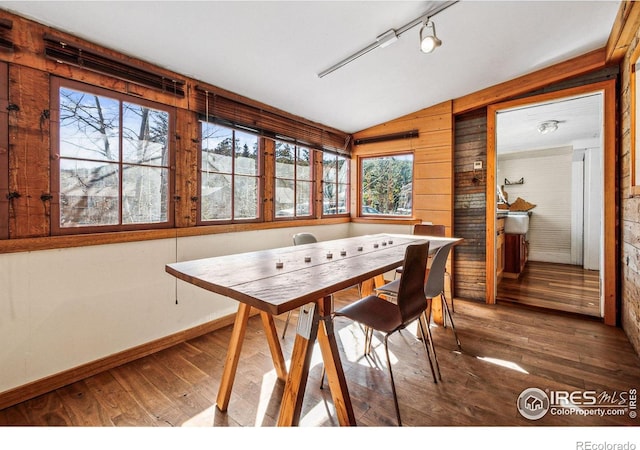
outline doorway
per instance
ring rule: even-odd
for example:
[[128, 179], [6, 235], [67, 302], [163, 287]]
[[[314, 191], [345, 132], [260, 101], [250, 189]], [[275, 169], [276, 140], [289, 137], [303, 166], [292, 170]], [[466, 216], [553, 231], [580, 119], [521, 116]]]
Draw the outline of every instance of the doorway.
[[[537, 294], [542, 306], [571, 311], [579, 303], [584, 307], [572, 311], [604, 318], [606, 323], [614, 325], [616, 320], [615, 282], [615, 80], [493, 105], [488, 108], [487, 181], [487, 303], [494, 303], [502, 296], [523, 295], [522, 287], [532, 285], [531, 277], [537, 278], [545, 292]], [[576, 280], [576, 269], [584, 276], [585, 284], [569, 293], [569, 280]], [[509, 234], [502, 235], [504, 222], [511, 226], [504, 230]], [[501, 272], [505, 258], [509, 266]]]

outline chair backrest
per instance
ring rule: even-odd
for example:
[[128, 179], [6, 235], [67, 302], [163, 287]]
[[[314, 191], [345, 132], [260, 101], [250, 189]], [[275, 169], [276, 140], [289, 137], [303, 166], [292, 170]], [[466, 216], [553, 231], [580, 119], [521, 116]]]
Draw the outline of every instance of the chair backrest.
[[446, 264], [453, 242], [444, 245], [438, 249], [433, 257], [424, 287], [424, 293], [427, 298], [434, 298], [444, 291], [444, 277], [446, 266]]
[[305, 232], [300, 232], [302, 233], [298, 233], [293, 236], [293, 241], [294, 245], [299, 245], [313, 243], [318, 242], [316, 237], [311, 233]]
[[426, 309], [427, 303], [424, 292], [426, 267], [429, 249], [429, 241], [423, 242], [425, 243], [409, 245], [406, 250], [403, 264], [404, 270], [399, 283], [397, 298], [397, 302], [400, 312], [403, 324], [406, 325], [419, 317], [422, 312]]
[[414, 224], [413, 235], [423, 235], [440, 236], [444, 237], [446, 232], [444, 225], [422, 224]]

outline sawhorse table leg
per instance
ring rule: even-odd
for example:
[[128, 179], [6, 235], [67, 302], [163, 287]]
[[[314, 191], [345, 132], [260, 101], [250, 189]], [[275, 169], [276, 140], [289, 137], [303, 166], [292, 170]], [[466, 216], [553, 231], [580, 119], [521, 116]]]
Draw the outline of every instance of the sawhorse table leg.
[[316, 304], [312, 303], [301, 308], [289, 374], [283, 395], [278, 422], [278, 426], [297, 426], [299, 422], [313, 349], [316, 337], [319, 341], [328, 380], [340, 425], [355, 425], [355, 418], [347, 387], [330, 316], [331, 306], [331, 297], [325, 297]]
[[[216, 404], [220, 411], [226, 411], [228, 407], [240, 355], [250, 313], [251, 307], [243, 303], [240, 303], [238, 309], [228, 349], [221, 381], [218, 393]], [[272, 315], [262, 311], [260, 313], [278, 379], [285, 380], [287, 377], [287, 372], [282, 351], [277, 334]]]

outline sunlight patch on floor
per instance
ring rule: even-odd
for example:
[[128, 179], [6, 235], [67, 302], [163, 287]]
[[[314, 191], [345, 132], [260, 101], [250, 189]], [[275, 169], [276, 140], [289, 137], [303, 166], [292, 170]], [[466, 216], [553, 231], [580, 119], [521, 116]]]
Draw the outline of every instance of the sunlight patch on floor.
[[[358, 325], [354, 324], [340, 329], [338, 333], [339, 338], [342, 343], [344, 348], [344, 357], [351, 362], [366, 366], [371, 366], [371, 360], [364, 355], [364, 347], [365, 339], [364, 330]], [[386, 364], [386, 358], [384, 348], [384, 344], [379, 338], [379, 334], [374, 333], [372, 343], [372, 350], [375, 355], [375, 359]], [[390, 358], [391, 364], [396, 364], [398, 359], [391, 350], [390, 353]]]
[[206, 409], [187, 420], [182, 423], [181, 427], [211, 427], [214, 422], [216, 411], [216, 405], [214, 404]]
[[331, 416], [335, 416], [335, 407], [329, 402], [319, 401], [315, 406], [300, 419], [300, 426], [309, 427], [322, 426]]
[[524, 369], [519, 365], [511, 361], [495, 358], [489, 357], [485, 357], [477, 356], [477, 359], [507, 368], [525, 374], [529, 374], [529, 372]]

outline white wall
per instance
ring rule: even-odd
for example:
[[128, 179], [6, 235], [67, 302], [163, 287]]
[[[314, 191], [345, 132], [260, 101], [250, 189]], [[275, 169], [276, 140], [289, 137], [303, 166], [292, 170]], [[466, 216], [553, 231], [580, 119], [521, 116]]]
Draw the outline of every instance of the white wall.
[[603, 245], [604, 241], [603, 237], [603, 194], [604, 190], [603, 175], [602, 153], [601, 148], [590, 148], [585, 150], [585, 178], [584, 227], [583, 268], [590, 270], [599, 270], [602, 263]]
[[571, 264], [572, 184], [572, 147], [564, 147], [545, 151], [525, 152], [521, 154], [502, 157], [498, 160], [498, 184], [503, 185], [505, 177], [512, 182], [524, 177], [524, 185], [506, 185], [505, 190], [508, 194], [508, 200], [511, 204], [519, 197], [538, 206], [532, 210], [527, 237], [529, 242], [529, 260]]
[[351, 236], [385, 232], [410, 233], [412, 226], [403, 226], [346, 223], [340, 224], [231, 233], [43, 251], [0, 254], [0, 340], [3, 344], [0, 348], [0, 393], [26, 384], [234, 313], [237, 309], [237, 302], [178, 280], [165, 272], [165, 265], [171, 262], [292, 245], [292, 234], [303, 231], [313, 232], [321, 241]]
[[237, 308], [237, 302], [177, 280], [165, 272], [165, 264], [177, 261], [291, 245], [293, 233], [310, 230], [322, 240], [342, 238], [362, 230], [344, 224], [220, 234], [55, 250], [0, 254], [0, 388], [2, 392], [201, 324], [234, 313]]

